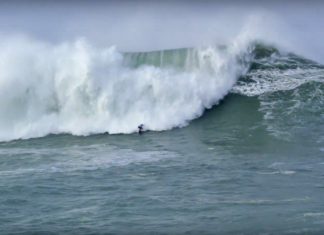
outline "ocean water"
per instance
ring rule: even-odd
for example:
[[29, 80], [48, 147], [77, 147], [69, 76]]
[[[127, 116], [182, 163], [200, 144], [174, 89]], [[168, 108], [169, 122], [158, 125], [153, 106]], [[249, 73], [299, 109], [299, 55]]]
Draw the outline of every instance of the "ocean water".
[[[324, 234], [324, 65], [268, 44], [241, 38], [227, 45], [145, 52], [119, 52], [115, 47], [99, 50], [83, 40], [58, 46], [25, 39], [0, 41], [0, 72], [0, 234]], [[136, 134], [137, 126], [142, 123], [148, 131], [141, 135]]]

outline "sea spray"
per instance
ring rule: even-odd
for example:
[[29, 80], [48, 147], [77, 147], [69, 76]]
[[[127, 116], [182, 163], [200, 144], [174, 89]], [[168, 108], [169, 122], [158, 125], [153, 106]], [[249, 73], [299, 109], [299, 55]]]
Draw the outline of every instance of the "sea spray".
[[[25, 38], [4, 40], [0, 41], [0, 92], [1, 96], [0, 107], [0, 140], [10, 140], [20, 138], [40, 137], [52, 133], [70, 133], [76, 135], [86, 135], [94, 133], [132, 133], [140, 123], [144, 123], [148, 129], [158, 131], [185, 126], [189, 121], [200, 116], [206, 108], [210, 108], [226, 95], [235, 83], [240, 75], [246, 71], [247, 63], [245, 63], [248, 47], [246, 43], [234, 42], [225, 47], [213, 46], [186, 50], [182, 69], [171, 64], [164, 66], [142, 62], [136, 66], [128, 65], [127, 55], [120, 52], [114, 47], [104, 49], [96, 48], [83, 39], [59, 45], [53, 45]], [[174, 56], [179, 52], [175, 51]]]

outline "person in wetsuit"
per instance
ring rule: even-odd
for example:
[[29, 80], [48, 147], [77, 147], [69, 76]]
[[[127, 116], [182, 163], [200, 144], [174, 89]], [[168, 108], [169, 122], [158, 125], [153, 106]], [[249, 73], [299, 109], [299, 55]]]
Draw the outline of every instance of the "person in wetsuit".
[[138, 126], [138, 133], [141, 134], [144, 132], [144, 125], [142, 124]]

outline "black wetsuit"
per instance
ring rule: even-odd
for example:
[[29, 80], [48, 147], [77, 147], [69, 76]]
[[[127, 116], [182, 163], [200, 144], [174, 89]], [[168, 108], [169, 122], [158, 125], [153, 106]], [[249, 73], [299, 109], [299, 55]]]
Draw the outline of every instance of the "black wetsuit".
[[138, 126], [138, 133], [141, 134], [143, 133], [143, 125], [144, 124]]

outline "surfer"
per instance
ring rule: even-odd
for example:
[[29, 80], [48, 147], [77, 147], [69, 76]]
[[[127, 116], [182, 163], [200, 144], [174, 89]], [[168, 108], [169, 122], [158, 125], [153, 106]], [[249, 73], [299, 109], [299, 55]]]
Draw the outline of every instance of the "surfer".
[[144, 129], [144, 124], [140, 124], [138, 127], [138, 133], [141, 134], [143, 133]]

